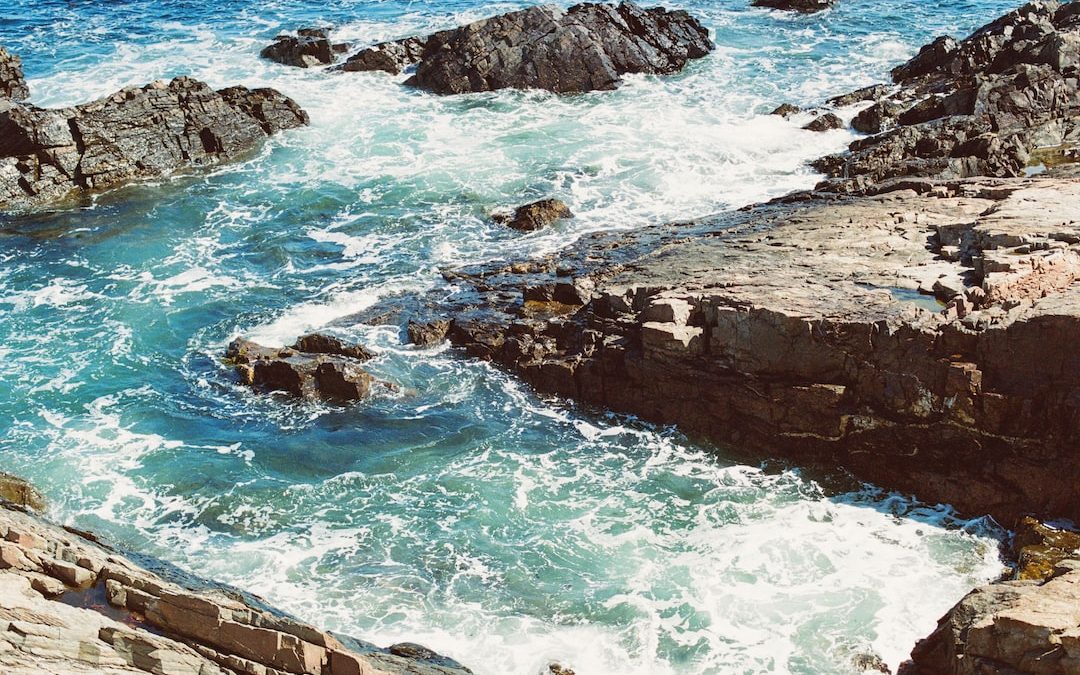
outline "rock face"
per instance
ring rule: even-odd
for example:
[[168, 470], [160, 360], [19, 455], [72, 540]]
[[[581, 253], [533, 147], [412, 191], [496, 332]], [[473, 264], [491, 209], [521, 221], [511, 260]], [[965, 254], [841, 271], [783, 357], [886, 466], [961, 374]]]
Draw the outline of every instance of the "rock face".
[[338, 55], [348, 51], [349, 45], [345, 43], [333, 43], [329, 38], [330, 30], [325, 28], [306, 28], [298, 30], [298, 36], [281, 35], [276, 38], [274, 43], [260, 51], [260, 57], [286, 65], [303, 68], [310, 68], [334, 63]]
[[1080, 333], [1080, 180], [1071, 176], [898, 183], [878, 195], [795, 200], [752, 208], [695, 224], [647, 228], [628, 234], [593, 236], [554, 257], [445, 272], [459, 290], [414, 321], [429, 326], [432, 318], [450, 321], [446, 335], [470, 354], [505, 365], [539, 389], [679, 426], [748, 452], [849, 468], [859, 478], [1011, 522], [1025, 512], [1080, 518], [1080, 457], [1074, 451], [1080, 440], [1080, 356], [1073, 346]]
[[[8, 52], [4, 47], [0, 45], [0, 101], [7, 99], [18, 101], [29, 97], [29, 90], [23, 75], [22, 64], [19, 57]], [[1, 101], [0, 106], [4, 106]]]
[[321, 675], [376, 675], [394, 673], [417, 675], [466, 675], [469, 671], [451, 660], [412, 644], [410, 649], [381, 649], [346, 636], [335, 636], [276, 611], [254, 596], [186, 575], [181, 584], [143, 568], [113, 549], [0, 502], [0, 672], [10, 675], [36, 675], [40, 673], [82, 673], [182, 675], [280, 675], [286, 673]]
[[1080, 3], [1061, 4], [1050, 0], [1030, 3], [980, 29], [961, 42], [945, 36], [924, 47], [912, 60], [892, 71], [896, 90], [883, 89], [852, 123], [857, 130], [880, 135], [854, 141], [848, 154], [824, 158], [814, 165], [833, 179], [820, 188], [841, 191], [862, 190], [877, 182], [899, 177], [960, 178], [974, 176], [1020, 176], [1033, 159], [1036, 148], [1054, 147], [1066, 151], [1080, 140], [1080, 92], [1077, 85], [1077, 66], [1080, 62]]
[[496, 222], [504, 222], [511, 228], [522, 231], [533, 231], [541, 229], [558, 220], [563, 219], [573, 218], [574, 214], [565, 203], [557, 199], [549, 198], [527, 204], [517, 208], [512, 215], [500, 216], [495, 216]]
[[346, 401], [359, 400], [367, 397], [376, 380], [358, 364], [373, 356], [359, 345], [347, 345], [335, 337], [317, 334], [300, 337], [291, 348], [270, 348], [239, 338], [231, 342], [224, 357], [233, 364], [244, 383], [268, 391], [282, 391], [301, 398]]
[[753, 0], [751, 4], [756, 7], [760, 7], [805, 13], [812, 13], [824, 10], [830, 8], [835, 2], [835, 0]]
[[382, 44], [362, 51], [343, 64], [343, 70], [384, 70], [394, 74], [415, 63], [417, 72], [405, 83], [439, 94], [455, 94], [513, 88], [532, 88], [567, 93], [614, 89], [622, 82], [621, 76], [628, 73], [668, 74], [681, 70], [690, 60], [706, 56], [714, 47], [705, 28], [686, 12], [660, 8], [643, 9], [627, 1], [617, 6], [583, 3], [564, 10], [547, 4], [501, 15], [422, 38], [416, 37]]
[[183, 77], [168, 82], [160, 81], [141, 87], [130, 87], [101, 100], [71, 108], [47, 109], [15, 103], [0, 111], [0, 209], [19, 210], [55, 202], [86, 192], [101, 190], [174, 172], [236, 159], [256, 148], [269, 134], [307, 124], [307, 114], [293, 101], [273, 89], [231, 87], [217, 91], [194, 79]]

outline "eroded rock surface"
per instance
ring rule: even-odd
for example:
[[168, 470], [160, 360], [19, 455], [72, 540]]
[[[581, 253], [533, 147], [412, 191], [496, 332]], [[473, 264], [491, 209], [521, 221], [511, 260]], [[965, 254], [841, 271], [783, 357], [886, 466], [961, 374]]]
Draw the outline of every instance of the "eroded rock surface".
[[17, 55], [11, 54], [0, 44], [0, 99], [11, 99], [17, 101], [29, 98], [29, 90], [23, 74], [21, 59]]
[[1080, 355], [1073, 347], [1080, 331], [1080, 178], [1047, 176], [1028, 179], [897, 183], [880, 195], [782, 201], [692, 224], [647, 228], [628, 234], [592, 236], [555, 257], [447, 271], [458, 292], [411, 319], [419, 327], [443, 319], [447, 337], [471, 354], [506, 366], [538, 388], [681, 427], [756, 453], [847, 467], [862, 479], [1010, 522], [1027, 511], [1080, 518], [1080, 459], [1074, 451], [1080, 441]]
[[11, 675], [37, 675], [43, 673], [85, 673], [183, 675], [281, 675], [285, 673], [320, 675], [377, 675], [385, 673], [407, 673], [413, 675], [464, 675], [470, 672], [452, 660], [412, 644], [411, 649], [381, 649], [346, 636], [336, 636], [278, 612], [253, 596], [187, 575], [183, 584], [149, 571], [118, 552], [75, 531], [63, 529], [0, 501], [0, 672]]
[[244, 383], [266, 391], [282, 391], [301, 398], [346, 401], [360, 400], [368, 396], [377, 380], [358, 365], [374, 356], [361, 346], [347, 344], [335, 337], [319, 334], [302, 336], [292, 347], [269, 348], [239, 337], [228, 346], [225, 357], [234, 367]]
[[565, 203], [560, 200], [552, 198], [547, 198], [518, 207], [512, 213], [498, 214], [493, 214], [493, 218], [498, 222], [502, 222], [513, 229], [524, 231], [533, 231], [541, 229], [561, 219], [573, 218], [574, 214]]
[[855, 192], [891, 178], [912, 176], [946, 178], [981, 176], [1021, 176], [1029, 164], [1039, 164], [1038, 154], [1054, 147], [1059, 154], [1070, 151], [1080, 139], [1080, 94], [1077, 67], [1080, 62], [1080, 3], [1032, 2], [985, 26], [962, 41], [943, 36], [923, 48], [913, 59], [892, 71], [896, 87], [862, 91], [873, 103], [853, 120], [854, 129], [878, 135], [852, 142], [849, 154], [825, 157], [814, 165], [834, 179], [819, 188]]
[[348, 43], [335, 43], [330, 40], [330, 28], [303, 28], [297, 31], [297, 35], [279, 35], [272, 44], [260, 51], [260, 57], [286, 65], [303, 68], [310, 68], [334, 63], [339, 55], [349, 50]]
[[168, 82], [159, 81], [140, 87], [129, 87], [101, 100], [71, 108], [47, 109], [13, 102], [0, 112], [0, 209], [20, 210], [64, 200], [89, 191], [97, 191], [182, 170], [234, 160], [254, 150], [269, 134], [307, 124], [307, 114], [292, 100], [272, 89], [250, 89], [238, 86], [215, 91], [205, 83], [184, 76]]
[[583, 3], [565, 10], [551, 5], [542, 5], [497, 16], [427, 36], [388, 42], [361, 51], [343, 64], [342, 70], [382, 70], [395, 74], [414, 64], [417, 72], [406, 83], [439, 94], [455, 94], [513, 88], [532, 88], [567, 93], [615, 89], [627, 73], [669, 74], [683, 69], [690, 60], [706, 56], [714, 47], [706, 29], [686, 12], [661, 8], [642, 9], [629, 1], [618, 5]]
[[756, 7], [760, 7], [805, 13], [812, 13], [821, 11], [829, 8], [834, 5], [836, 0], [753, 0], [751, 4]]

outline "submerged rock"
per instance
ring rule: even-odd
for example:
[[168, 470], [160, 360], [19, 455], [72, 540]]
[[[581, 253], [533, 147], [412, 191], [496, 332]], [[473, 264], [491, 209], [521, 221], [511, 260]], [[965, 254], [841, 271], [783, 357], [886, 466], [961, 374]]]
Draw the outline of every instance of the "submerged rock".
[[337, 338], [318, 334], [302, 336], [292, 348], [269, 348], [239, 337], [228, 346], [225, 357], [235, 368], [244, 383], [268, 391], [281, 391], [300, 398], [345, 401], [359, 400], [367, 397], [377, 380], [360, 367], [359, 363], [373, 356], [360, 345], [347, 345]]
[[17, 101], [29, 98], [29, 90], [23, 74], [21, 59], [16, 55], [10, 53], [4, 47], [0, 45], [0, 99], [11, 99]]
[[812, 13], [824, 10], [829, 8], [834, 4], [836, 0], [753, 0], [751, 4], [756, 7], [761, 7], [788, 11], [792, 11], [806, 13]]
[[615, 89], [627, 73], [669, 74], [681, 70], [690, 60], [706, 56], [714, 47], [706, 29], [686, 12], [661, 8], [643, 9], [628, 1], [618, 5], [583, 3], [565, 10], [547, 4], [496, 16], [429, 36], [388, 42], [361, 51], [343, 64], [342, 70], [383, 70], [394, 74], [415, 63], [417, 72], [405, 83], [440, 95], [489, 91], [507, 88], [543, 89], [561, 94]]
[[89, 191], [101, 190], [182, 170], [234, 160], [255, 149], [270, 134], [309, 123], [307, 115], [294, 101], [274, 90], [233, 87], [215, 91], [205, 83], [182, 76], [169, 82], [159, 81], [140, 87], [129, 87], [101, 100], [71, 108], [45, 109], [16, 102], [0, 112], [0, 209], [24, 209], [55, 202]]
[[533, 231], [538, 230], [558, 220], [571, 218], [575, 217], [567, 205], [559, 199], [547, 198], [518, 207], [512, 214], [493, 214], [493, 219], [517, 230], [524, 231]]
[[333, 43], [329, 38], [330, 30], [326, 28], [304, 28], [297, 31], [298, 36], [281, 35], [276, 38], [274, 43], [264, 48], [260, 53], [260, 57], [286, 65], [303, 68], [333, 64], [339, 54], [348, 51], [349, 45], [344, 43]]

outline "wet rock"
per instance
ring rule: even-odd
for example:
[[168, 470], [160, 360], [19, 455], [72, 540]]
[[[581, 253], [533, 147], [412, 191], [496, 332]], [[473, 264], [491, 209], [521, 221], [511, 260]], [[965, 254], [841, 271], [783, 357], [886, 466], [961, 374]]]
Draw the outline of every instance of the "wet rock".
[[313, 675], [358, 675], [388, 672], [422, 675], [468, 675], [469, 669], [418, 645], [397, 645], [385, 651], [350, 637], [331, 634], [295, 619], [238, 590], [179, 572], [141, 555], [141, 564], [102, 544], [0, 503], [0, 672], [21, 675], [41, 673], [135, 673], [213, 675], [240, 673], [309, 673]]
[[1067, 559], [1080, 558], [1080, 532], [1051, 527], [1029, 516], [1024, 518], [1017, 524], [1012, 545], [1012, 549], [1017, 558], [1017, 579], [1042, 581], [1051, 577], [1057, 565]]
[[418, 346], [425, 347], [432, 346], [440, 343], [445, 340], [450, 328], [450, 322], [447, 320], [441, 320], [421, 321], [409, 320], [407, 324], [407, 335], [410, 343]]
[[875, 672], [891, 674], [891, 670], [881, 657], [873, 653], [864, 653], [856, 655], [852, 659], [852, 665], [860, 672]]
[[832, 113], [823, 113], [802, 128], [804, 129], [816, 132], [821, 132], [838, 129], [842, 129], [844, 125], [843, 121], [836, 115]]
[[504, 14], [431, 35], [384, 43], [358, 53], [344, 64], [343, 70], [383, 70], [395, 73], [414, 63], [417, 71], [405, 83], [440, 95], [498, 90], [506, 88], [543, 89], [561, 94], [614, 89], [622, 83], [622, 75], [630, 73], [668, 74], [680, 71], [691, 60], [706, 56], [714, 47], [706, 29], [686, 12], [661, 8], [642, 9], [629, 1], [616, 6], [583, 2], [566, 10], [546, 4]]
[[38, 512], [45, 512], [45, 501], [43, 496], [33, 485], [22, 479], [7, 473], [0, 472], [0, 500], [5, 500], [14, 504], [27, 507]]
[[71, 108], [47, 109], [16, 103], [0, 113], [0, 209], [19, 210], [54, 203], [91, 191], [98, 191], [183, 170], [234, 160], [254, 150], [270, 134], [307, 124], [308, 116], [295, 102], [272, 89], [229, 88], [216, 91], [195, 79], [180, 77], [168, 82], [160, 81], [141, 87], [130, 87], [100, 100]]
[[244, 383], [266, 391], [281, 391], [300, 398], [345, 401], [359, 400], [367, 397], [376, 380], [358, 365], [364, 360], [371, 358], [371, 354], [359, 346], [345, 344], [333, 337], [314, 334], [299, 339], [294, 348], [269, 348], [241, 338], [236, 339], [228, 346], [225, 357], [234, 367]]
[[360, 72], [365, 71], [382, 71], [396, 75], [420, 62], [428, 38], [416, 37], [410, 37], [404, 39], [385, 42], [363, 49], [347, 59], [340, 69], [346, 71]]
[[548, 675], [576, 675], [574, 670], [560, 664], [560, 663], [555, 662], [548, 665]]
[[524, 231], [533, 231], [541, 229], [558, 220], [571, 218], [575, 217], [566, 204], [559, 199], [547, 198], [518, 207], [511, 216], [492, 215], [497, 222], [503, 222], [513, 229]]
[[0, 45], [0, 99], [11, 99], [17, 101], [29, 98], [29, 90], [23, 75], [21, 59], [16, 55], [10, 53], [4, 47]]
[[802, 112], [801, 108], [792, 104], [787, 103], [783, 103], [768, 114], [780, 116], [787, 118]]
[[824, 10], [830, 8], [835, 2], [835, 0], [753, 0], [751, 4], [756, 7], [762, 7], [787, 11], [792, 11], [804, 13], [812, 13]]
[[260, 57], [289, 66], [308, 68], [335, 63], [337, 55], [348, 50], [348, 45], [343, 43], [333, 43], [329, 38], [330, 32], [329, 28], [302, 28], [297, 31], [297, 36], [281, 35], [276, 38], [274, 43], [264, 48], [260, 53]]

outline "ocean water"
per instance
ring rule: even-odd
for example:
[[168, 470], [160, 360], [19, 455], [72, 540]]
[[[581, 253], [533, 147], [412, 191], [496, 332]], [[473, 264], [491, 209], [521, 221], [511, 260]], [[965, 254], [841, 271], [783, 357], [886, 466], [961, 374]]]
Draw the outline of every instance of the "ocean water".
[[[358, 325], [335, 329], [380, 351], [371, 370], [402, 388], [366, 403], [340, 408], [258, 396], [238, 386], [218, 357], [237, 334], [279, 344], [355, 312], [389, 293], [438, 287], [440, 266], [555, 251], [584, 234], [701, 216], [814, 185], [818, 178], [803, 164], [852, 140], [847, 130], [815, 134], [766, 113], [784, 100], [807, 106], [877, 80], [936, 34], [967, 32], [1011, 7], [1006, 1], [845, 0], [819, 16], [794, 16], [748, 8], [743, 0], [685, 3], [715, 34], [718, 50], [674, 77], [630, 77], [620, 91], [561, 97], [536, 91], [440, 98], [404, 89], [393, 76], [292, 69], [259, 60], [258, 52], [277, 32], [315, 23], [339, 26], [337, 37], [365, 43], [438, 29], [524, 5], [476, 2], [197, 0], [5, 0], [0, 7], [0, 43], [22, 56], [36, 105], [70, 105], [150, 80], [188, 74], [218, 85], [274, 86], [310, 111], [312, 126], [275, 137], [250, 159], [214, 171], [111, 192], [84, 209], [0, 220], [0, 468], [24, 475], [44, 489], [54, 517], [256, 593], [302, 618], [379, 643], [419, 641], [485, 674], [536, 674], [556, 660], [584, 675], [611, 673], [855, 673], [854, 657], [874, 653], [894, 667], [960, 596], [999, 573], [999, 528], [986, 518], [960, 519], [950, 510], [865, 486], [854, 490], [790, 466], [738, 464], [718, 448], [696, 445], [677, 432], [536, 395], [511, 377], [443, 348], [403, 347], [393, 329]], [[563, 197], [579, 217], [543, 232], [521, 235], [488, 222], [489, 211], [550, 194]]]

